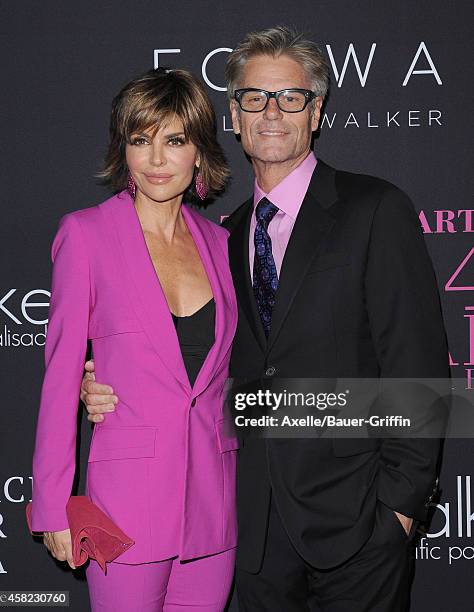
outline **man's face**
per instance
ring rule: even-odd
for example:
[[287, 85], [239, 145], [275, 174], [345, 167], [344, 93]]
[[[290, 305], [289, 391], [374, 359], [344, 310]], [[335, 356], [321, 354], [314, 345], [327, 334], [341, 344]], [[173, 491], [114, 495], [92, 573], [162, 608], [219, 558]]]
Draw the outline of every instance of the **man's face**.
[[[241, 111], [237, 102], [232, 100], [230, 106], [234, 133], [241, 135], [242, 146], [247, 154], [254, 160], [270, 163], [280, 163], [298, 159], [306, 155], [310, 147], [312, 132], [318, 128], [322, 98], [318, 96], [314, 101], [314, 108], [310, 102], [302, 112], [294, 113], [286, 113], [280, 110], [274, 98], [270, 99], [265, 110], [255, 113]], [[296, 61], [285, 55], [275, 58], [264, 54], [250, 59], [244, 67], [238, 88], [250, 87], [273, 91], [289, 88], [311, 89], [311, 85], [302, 67]]]

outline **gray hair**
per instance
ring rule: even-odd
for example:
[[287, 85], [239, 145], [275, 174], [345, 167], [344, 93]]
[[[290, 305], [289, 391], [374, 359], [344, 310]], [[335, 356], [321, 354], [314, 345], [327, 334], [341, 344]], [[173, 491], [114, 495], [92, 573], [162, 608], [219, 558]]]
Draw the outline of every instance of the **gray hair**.
[[327, 93], [329, 84], [329, 68], [320, 48], [317, 44], [304, 38], [296, 29], [284, 26], [278, 26], [268, 29], [251, 32], [245, 37], [229, 55], [226, 64], [225, 73], [227, 84], [227, 96], [232, 99], [235, 91], [238, 87], [244, 66], [250, 58], [260, 55], [268, 55], [276, 58], [283, 54], [299, 63], [305, 71], [311, 83], [312, 90], [324, 99]]

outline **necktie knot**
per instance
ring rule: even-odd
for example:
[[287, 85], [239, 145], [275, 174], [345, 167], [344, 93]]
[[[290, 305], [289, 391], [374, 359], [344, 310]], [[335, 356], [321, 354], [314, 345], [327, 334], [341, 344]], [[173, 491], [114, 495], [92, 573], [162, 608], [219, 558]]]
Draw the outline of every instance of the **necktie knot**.
[[278, 211], [279, 210], [274, 204], [264, 197], [260, 201], [257, 206], [255, 211], [256, 217], [257, 222], [263, 226], [266, 231], [270, 222]]

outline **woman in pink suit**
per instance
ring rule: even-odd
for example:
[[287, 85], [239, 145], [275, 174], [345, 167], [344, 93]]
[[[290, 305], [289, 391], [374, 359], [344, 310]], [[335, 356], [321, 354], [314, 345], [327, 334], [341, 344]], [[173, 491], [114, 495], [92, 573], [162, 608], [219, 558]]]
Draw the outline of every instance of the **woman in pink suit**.
[[76, 413], [87, 340], [91, 339], [97, 375], [113, 384], [120, 398], [120, 407], [94, 428], [88, 461], [86, 493], [136, 544], [109, 565], [105, 577], [94, 560], [86, 570], [93, 611], [222, 611], [232, 582], [236, 540], [235, 487], [236, 437], [229, 437], [224, 426], [223, 395], [237, 315], [235, 296], [227, 259], [227, 232], [182, 203], [184, 194], [220, 191], [229, 172], [216, 139], [215, 115], [203, 86], [187, 71], [152, 70], [126, 85], [113, 102], [109, 147], [103, 175], [118, 193], [99, 205], [65, 215], [52, 246], [53, 274], [49, 325], [46, 346], [46, 366], [34, 452], [32, 529], [45, 532], [45, 543], [55, 557], [73, 566], [66, 510], [75, 469]]

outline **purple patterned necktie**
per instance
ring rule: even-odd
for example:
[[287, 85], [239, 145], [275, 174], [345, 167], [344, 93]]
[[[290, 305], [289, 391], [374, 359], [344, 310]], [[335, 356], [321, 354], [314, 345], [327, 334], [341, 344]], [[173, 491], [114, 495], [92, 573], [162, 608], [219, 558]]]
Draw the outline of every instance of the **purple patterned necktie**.
[[255, 211], [257, 223], [255, 229], [254, 239], [255, 249], [253, 272], [253, 286], [257, 307], [263, 326], [266, 337], [268, 337], [271, 322], [272, 312], [275, 301], [275, 296], [278, 285], [278, 277], [275, 263], [272, 252], [272, 246], [271, 239], [267, 231], [270, 222], [278, 211], [278, 208], [267, 199], [263, 198], [258, 204]]

